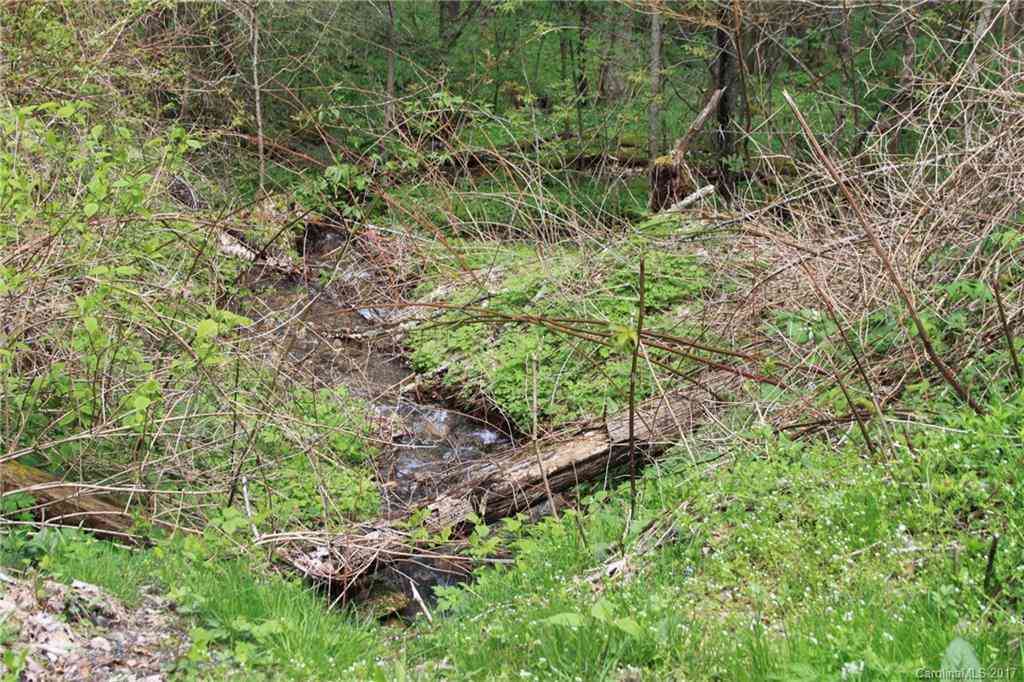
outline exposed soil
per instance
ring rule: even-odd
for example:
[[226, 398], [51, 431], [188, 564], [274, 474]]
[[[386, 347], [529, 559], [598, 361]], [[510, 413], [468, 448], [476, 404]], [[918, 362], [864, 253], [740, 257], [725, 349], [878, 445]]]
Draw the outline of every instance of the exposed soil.
[[128, 607], [96, 586], [79, 581], [66, 585], [50, 580], [37, 582], [0, 575], [0, 650], [13, 652], [13, 659], [0, 660], [0, 669], [6, 676], [14, 671], [4, 669], [4, 663], [21, 666], [21, 680], [118, 680], [123, 682], [163, 680], [189, 646], [185, 628], [167, 600], [153, 594], [144, 594], [138, 606]]

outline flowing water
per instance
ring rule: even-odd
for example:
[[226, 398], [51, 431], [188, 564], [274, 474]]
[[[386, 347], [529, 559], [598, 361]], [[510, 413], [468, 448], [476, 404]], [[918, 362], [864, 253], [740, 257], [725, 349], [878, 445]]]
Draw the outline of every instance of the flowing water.
[[[305, 282], [285, 281], [270, 283], [261, 279], [258, 294], [245, 313], [258, 321], [257, 327], [272, 340], [272, 361], [286, 361], [288, 372], [313, 388], [342, 388], [366, 402], [381, 438], [376, 467], [385, 515], [436, 496], [444, 483], [451, 484], [467, 464], [512, 445], [512, 436], [491, 424], [447, 407], [436, 396], [419, 394], [415, 373], [405, 363], [387, 324], [396, 316], [377, 287], [378, 278], [355, 258], [329, 263], [336, 275], [331, 285], [322, 287]], [[413, 583], [429, 604], [432, 600], [432, 586], [452, 583], [461, 577], [443, 566], [412, 562], [404, 566], [392, 566], [383, 572], [384, 582], [409, 594]], [[402, 613], [409, 616], [419, 607], [407, 601]], [[327, 259], [314, 261], [322, 269]]]
[[352, 335], [368, 335], [376, 324], [324, 291], [316, 292], [297, 287], [290, 290], [277, 290], [260, 298], [265, 325], [277, 336], [276, 353], [285, 353], [290, 365], [306, 377], [312, 386], [334, 388], [343, 387], [369, 404], [371, 417], [379, 424], [383, 439], [377, 467], [382, 487], [390, 501], [400, 503], [416, 502], [433, 496], [438, 492], [434, 482], [449, 475], [461, 466], [508, 446], [511, 442], [508, 434], [481, 420], [448, 408], [430, 396], [417, 396], [414, 389], [415, 375], [389, 341], [351, 340]]

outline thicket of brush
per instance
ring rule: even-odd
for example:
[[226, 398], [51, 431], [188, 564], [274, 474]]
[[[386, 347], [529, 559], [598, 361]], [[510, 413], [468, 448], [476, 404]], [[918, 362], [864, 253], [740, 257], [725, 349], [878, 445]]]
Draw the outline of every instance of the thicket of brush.
[[[1024, 74], [1014, 2], [837, 7], [674, 3], [609, 5], [458, 1], [435, 4], [172, 4], [12, 3], [0, 10], [0, 465], [17, 460], [107, 495], [139, 517], [129, 535], [156, 548], [130, 551], [70, 530], [40, 529], [32, 491], [0, 490], [0, 558], [11, 567], [97, 582], [128, 599], [155, 579], [191, 621], [193, 648], [181, 674], [319, 678], [762, 679], [896, 679], [940, 668], [1018, 670], [1024, 657], [1019, 609], [1024, 590], [1024, 506], [1020, 497], [1024, 403], [1019, 326], [1024, 310]], [[519, 517], [453, 529], [443, 538], [408, 535], [428, 545], [458, 537], [470, 556], [512, 558], [482, 566], [469, 586], [442, 588], [434, 614], [400, 633], [378, 626], [368, 609], [337, 610], [274, 565], [273, 549], [283, 542], [336, 534], [382, 511], [374, 459], [391, 445], [365, 394], [356, 397], [293, 352], [297, 336], [325, 334], [302, 315], [317, 296], [336, 296], [351, 316], [372, 310], [378, 329], [342, 330], [324, 343], [373, 337], [372, 352], [403, 352], [434, 392], [491, 417], [522, 440], [682, 389], [703, 401], [702, 372], [732, 370], [744, 379], [700, 431], [680, 430], [660, 460], [639, 454], [636, 481], [617, 471], [580, 485], [574, 507], [532, 526]], [[648, 169], [673, 165], [682, 189], [716, 186], [684, 211], [648, 211]], [[720, 85], [729, 108], [696, 127], [685, 159], [670, 152]], [[338, 246], [331, 256], [312, 258], [314, 243]], [[437, 37], [417, 38], [440, 17]]]

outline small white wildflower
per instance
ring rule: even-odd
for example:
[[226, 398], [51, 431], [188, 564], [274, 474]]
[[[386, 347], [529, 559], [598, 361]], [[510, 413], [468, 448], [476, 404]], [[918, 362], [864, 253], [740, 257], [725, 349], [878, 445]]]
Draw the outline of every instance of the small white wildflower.
[[851, 611], [849, 611], [844, 614], [843, 619], [846, 622], [850, 622], [852, 621], [854, 617], [854, 613]]
[[850, 678], [859, 677], [863, 672], [865, 667], [865, 663], [862, 659], [858, 661], [855, 661], [844, 663], [841, 670], [841, 679], [845, 680]]

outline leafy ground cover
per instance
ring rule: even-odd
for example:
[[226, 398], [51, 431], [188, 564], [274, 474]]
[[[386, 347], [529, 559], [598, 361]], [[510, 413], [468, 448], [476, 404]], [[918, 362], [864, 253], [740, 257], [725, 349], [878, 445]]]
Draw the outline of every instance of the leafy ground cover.
[[[522, 255], [529, 247], [511, 247], [496, 243], [470, 244], [457, 264], [480, 270], [478, 277], [487, 280], [485, 293], [472, 279], [446, 298], [453, 310], [410, 334], [409, 342], [412, 365], [424, 374], [443, 372], [443, 383], [458, 391], [471, 403], [486, 397], [521, 430], [528, 431], [533, 419], [533, 390], [536, 383], [538, 420], [555, 426], [591, 415], [618, 412], [625, 407], [631, 360], [629, 351], [640, 297], [636, 264], [642, 253], [646, 264], [644, 285], [645, 329], [682, 334], [709, 281], [696, 256], [688, 253], [651, 249], [648, 238], [639, 235], [595, 255], [570, 246], [549, 248], [527, 260]], [[648, 373], [636, 396], [643, 400], [656, 389]], [[451, 269], [440, 267], [428, 281], [442, 282], [452, 275]], [[428, 297], [432, 287], [426, 283], [417, 292]], [[655, 351], [649, 356], [657, 361], [666, 360], [665, 354]], [[593, 342], [595, 332], [605, 335], [598, 345]], [[541, 259], [545, 266], [538, 269], [532, 258]], [[552, 320], [551, 325], [538, 324], [537, 320]]]
[[[39, 566], [56, 577], [97, 583], [130, 602], [143, 584], [156, 580], [192, 624], [190, 662], [206, 674], [245, 674], [332, 680], [339, 670], [363, 679], [666, 679], [905, 679], [923, 670], [940, 670], [951, 643], [960, 637], [986, 669], [1020, 670], [1021, 660], [1013, 644], [1022, 634], [1016, 607], [1024, 584], [1024, 524], [1019, 497], [1020, 440], [1024, 435], [1024, 394], [1016, 392], [1001, 399], [986, 418], [945, 406], [941, 426], [911, 428], [875, 460], [854, 443], [798, 442], [755, 427], [740, 432], [741, 443], [715, 447], [702, 438], [649, 469], [639, 485], [638, 512], [628, 525], [629, 487], [591, 490], [578, 509], [533, 526], [511, 519], [493, 529], [517, 557], [512, 567], [480, 569], [471, 585], [443, 589], [432, 623], [420, 615], [408, 631], [393, 631], [370, 623], [356, 611], [332, 612], [302, 583], [253, 570], [235, 557], [231, 538], [245, 536], [245, 523], [216, 522], [201, 541], [191, 538], [134, 554], [82, 537], [64, 537], [45, 550]], [[650, 537], [664, 541], [654, 550]]]
[[[410, 646], [412, 661], [426, 660], [435, 674], [490, 678], [498, 660], [505, 678], [570, 679], [613, 679], [632, 668], [642, 679], [905, 679], [921, 670], [940, 669], [947, 646], [959, 636], [969, 642], [983, 665], [1019, 671], [1021, 662], [1013, 647], [1021, 626], [1015, 608], [1020, 592], [1022, 534], [1017, 478], [1024, 397], [1019, 393], [1000, 401], [999, 416], [986, 419], [949, 409], [943, 427], [914, 429], [880, 460], [866, 459], [858, 446], [796, 442], [755, 429], [743, 433], [743, 447], [695, 454], [679, 447], [674, 457], [649, 470], [640, 486], [640, 512], [627, 529], [628, 488], [586, 496], [581, 510], [528, 529], [515, 541], [517, 561], [512, 569], [484, 569], [472, 587], [448, 589], [441, 600], [446, 618], [434, 627], [422, 621]], [[642, 538], [652, 522], [664, 533], [665, 509], [671, 509], [674, 536], [656, 552], [644, 552]], [[591, 582], [616, 549], [625, 548], [629, 569], [621, 577]], [[993, 536], [1000, 536], [998, 554], [989, 562]]]
[[[735, 152], [715, 158], [723, 134], [704, 130], [687, 160], [707, 182], [737, 181], [737, 197], [708, 199], [685, 216], [647, 216], [647, 179], [634, 171], [645, 158], [650, 105], [661, 105], [662, 153], [694, 118], [715, 60], [718, 19], [673, 17], [664, 55], [671, 87], [648, 101], [645, 53], [622, 60], [630, 97], [587, 100], [575, 71], [589, 50], [614, 67], [595, 36], [629, 16], [635, 39], [652, 16], [618, 5], [588, 28], [586, 4], [495, 2], [459, 41], [443, 48], [418, 39], [439, 4], [399, 4], [400, 122], [393, 125], [378, 101], [389, 59], [374, 22], [337, 21], [324, 14], [347, 5], [262, 3], [248, 18], [227, 5], [19, 3], [2, 9], [0, 100], [0, 455], [109, 492], [141, 514], [132, 533], [149, 544], [131, 549], [75, 531], [34, 526], [32, 493], [0, 491], [0, 561], [24, 596], [51, 579], [98, 584], [130, 609], [144, 609], [156, 591], [188, 642], [167, 673], [183, 679], [897, 680], [957, 673], [1014, 679], [1024, 668], [1020, 608], [1024, 577], [1021, 488], [1024, 397], [1015, 330], [1021, 303], [1020, 81], [1008, 11], [980, 33], [965, 23], [970, 7], [954, 4], [827, 17], [767, 18], [765, 63], [741, 65], [744, 89]], [[492, 407], [524, 434], [625, 410], [633, 378], [638, 400], [675, 388], [724, 348], [753, 375], [705, 430], [681, 435], [663, 459], [645, 461], [636, 496], [618, 471], [580, 487], [577, 506], [533, 525], [520, 516], [465, 529], [471, 557], [510, 556], [509, 564], [479, 567], [471, 583], [441, 588], [430, 612], [398, 625], [300, 580], [277, 562], [276, 541], [342, 531], [385, 510], [372, 465], [380, 446], [368, 401], [286, 361], [291, 343], [274, 331], [296, 323], [300, 309], [255, 313], [261, 273], [223, 250], [224, 235], [239, 235], [296, 265], [292, 276], [317, 297], [363, 272], [302, 262], [295, 241], [306, 218], [340, 221], [342, 250], [369, 239], [398, 282], [395, 307], [430, 301], [432, 316], [405, 337], [409, 361], [468, 407]], [[267, 91], [263, 122], [250, 109], [250, 83], [261, 82], [249, 40], [261, 20], [273, 37], [263, 42]], [[702, 342], [687, 358], [649, 343], [634, 374], [641, 297], [645, 331]], [[12, 679], [26, 669], [26, 634], [2, 621], [3, 674]], [[856, 191], [847, 198], [811, 151], [822, 143]], [[840, 23], [865, 48], [834, 56], [829, 40]], [[782, 89], [790, 89], [813, 131], [802, 137]], [[310, 18], [334, 29], [309, 47]], [[879, 252], [893, 254], [893, 273], [879, 266]], [[373, 313], [352, 295], [352, 316]], [[883, 248], [864, 246], [873, 225]], [[368, 32], [351, 41], [342, 23]], [[349, 341], [363, 330], [330, 329]]]

